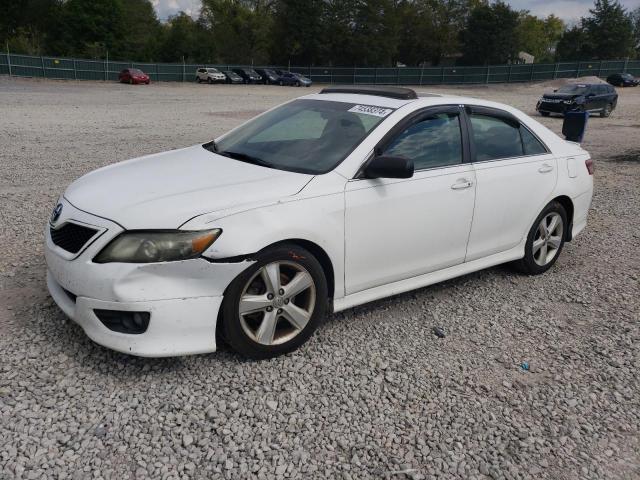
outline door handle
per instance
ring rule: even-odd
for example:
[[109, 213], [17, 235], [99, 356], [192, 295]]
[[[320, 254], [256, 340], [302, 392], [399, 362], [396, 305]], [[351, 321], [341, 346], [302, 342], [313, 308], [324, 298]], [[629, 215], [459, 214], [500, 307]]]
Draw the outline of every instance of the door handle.
[[461, 189], [465, 189], [471, 187], [473, 184], [473, 182], [463, 179], [462, 180], [452, 185], [451, 184], [451, 189], [457, 190]]
[[553, 166], [550, 165], [545, 163], [537, 170], [541, 173], [547, 173], [552, 171], [553, 170]]

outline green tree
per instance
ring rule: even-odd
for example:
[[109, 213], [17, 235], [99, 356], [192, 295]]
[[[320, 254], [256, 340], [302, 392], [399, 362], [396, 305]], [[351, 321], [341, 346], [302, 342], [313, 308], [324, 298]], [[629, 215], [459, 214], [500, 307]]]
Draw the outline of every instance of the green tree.
[[274, 63], [285, 64], [290, 61], [295, 64], [307, 65], [319, 62], [321, 58], [321, 49], [323, 34], [323, 26], [324, 2], [320, 0], [308, 0], [304, 2], [297, 0], [277, 0], [275, 4], [273, 21], [271, 58]]
[[122, 3], [123, 23], [124, 35], [121, 43], [118, 47], [118, 54], [121, 58], [128, 59], [133, 59], [139, 61], [152, 61], [157, 59], [159, 54], [160, 42], [162, 34], [162, 28], [154, 9], [149, 0], [127, 0]]
[[634, 44], [635, 54], [636, 58], [640, 57], [640, 6], [632, 12], [631, 17], [633, 25], [634, 31]]
[[463, 62], [467, 64], [499, 64], [514, 60], [517, 56], [519, 49], [518, 27], [520, 14], [505, 3], [500, 0], [493, 4], [482, 4], [472, 10], [465, 28], [461, 33], [461, 48], [463, 55]]
[[535, 56], [535, 62], [549, 62], [553, 61], [556, 46], [562, 35], [564, 28], [564, 22], [553, 14], [544, 19], [538, 18], [525, 11], [521, 13], [518, 31], [520, 49]]
[[622, 58], [632, 55], [634, 50], [634, 33], [631, 17], [617, 0], [595, 0], [594, 8], [590, 10], [590, 16], [582, 19], [582, 25], [593, 48], [591, 57], [602, 59]]
[[586, 32], [580, 25], [577, 25], [565, 31], [559, 41], [556, 50], [556, 59], [559, 61], [576, 61], [590, 58], [593, 49]]
[[205, 28], [209, 29], [219, 53], [220, 61], [228, 63], [251, 63], [262, 64], [270, 62], [269, 54], [271, 47], [271, 34], [273, 15], [273, 6], [270, 0], [203, 0], [201, 12], [201, 19]]

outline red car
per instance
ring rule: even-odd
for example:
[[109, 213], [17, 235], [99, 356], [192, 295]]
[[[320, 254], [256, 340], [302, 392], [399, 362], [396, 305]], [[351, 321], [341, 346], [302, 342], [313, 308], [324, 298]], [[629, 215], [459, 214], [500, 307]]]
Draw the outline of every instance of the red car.
[[121, 71], [118, 78], [121, 83], [138, 84], [144, 83], [148, 85], [150, 82], [150, 77], [142, 71], [138, 69], [132, 68], [128, 68]]

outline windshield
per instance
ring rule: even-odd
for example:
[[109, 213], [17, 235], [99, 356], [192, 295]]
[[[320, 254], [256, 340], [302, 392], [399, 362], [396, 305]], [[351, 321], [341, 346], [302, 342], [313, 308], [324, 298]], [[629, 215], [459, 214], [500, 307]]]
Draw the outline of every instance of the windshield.
[[206, 144], [205, 148], [238, 160], [283, 170], [312, 174], [327, 173], [337, 166], [385, 117], [392, 113], [392, 109], [359, 105], [348, 103], [317, 100], [296, 100], [279, 107], [253, 120], [222, 138], [216, 145]]
[[139, 75], [143, 75], [143, 72], [141, 70], [137, 69], [129, 69], [129, 73], [132, 74]]
[[567, 85], [562, 87], [557, 90], [557, 93], [570, 94], [583, 94], [587, 92], [588, 90], [588, 86], [586, 85]]
[[220, 73], [217, 69], [213, 68], [209, 68], [206, 70], [210, 73]]

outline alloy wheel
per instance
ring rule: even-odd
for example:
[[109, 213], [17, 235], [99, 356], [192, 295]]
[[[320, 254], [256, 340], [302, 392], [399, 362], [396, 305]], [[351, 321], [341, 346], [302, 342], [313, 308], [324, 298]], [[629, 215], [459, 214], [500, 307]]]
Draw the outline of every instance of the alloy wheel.
[[313, 279], [309, 272], [298, 263], [287, 261], [276, 261], [263, 266], [248, 280], [241, 294], [238, 309], [239, 320], [246, 335], [257, 343], [268, 346], [286, 343], [303, 331], [313, 314], [316, 303], [316, 287]]
[[543, 217], [538, 226], [532, 246], [534, 261], [540, 266], [544, 266], [550, 263], [558, 253], [560, 246], [561, 248], [564, 231], [563, 219], [557, 212], [552, 212]]

